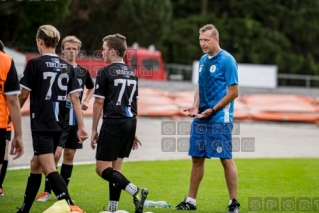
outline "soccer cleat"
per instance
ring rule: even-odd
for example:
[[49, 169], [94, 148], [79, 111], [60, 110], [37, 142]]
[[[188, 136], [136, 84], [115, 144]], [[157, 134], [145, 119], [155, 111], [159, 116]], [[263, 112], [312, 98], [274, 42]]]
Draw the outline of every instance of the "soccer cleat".
[[233, 198], [231, 203], [227, 208], [227, 210], [228, 208], [227, 213], [239, 213], [239, 209], [240, 205], [238, 201], [234, 198]]
[[45, 202], [49, 200], [50, 200], [51, 194], [47, 192], [43, 192], [37, 196], [36, 199], [36, 200], [41, 202]]
[[0, 188], [0, 196], [4, 196], [4, 194], [2, 188]]
[[[136, 193], [133, 197], [133, 202], [135, 205], [135, 213], [143, 213], [143, 211], [144, 203], [146, 199], [148, 194], [148, 190], [144, 188], [140, 189], [138, 187], [138, 191]], [[139, 193], [140, 191], [140, 195]]]
[[84, 211], [80, 208], [79, 207], [74, 205], [70, 205], [69, 208], [70, 206], [70, 213], [85, 213], [85, 211]]
[[196, 205], [192, 204], [188, 202], [186, 202], [186, 199], [183, 201], [175, 207], [175, 210], [195, 210], [197, 209]]

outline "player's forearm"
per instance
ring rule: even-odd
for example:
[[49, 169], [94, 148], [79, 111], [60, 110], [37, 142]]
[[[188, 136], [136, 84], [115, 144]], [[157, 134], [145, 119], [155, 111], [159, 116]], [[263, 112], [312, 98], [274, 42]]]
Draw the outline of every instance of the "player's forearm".
[[84, 103], [89, 103], [89, 102], [93, 96], [94, 92], [94, 89], [90, 89], [89, 91], [88, 89], [83, 100]]
[[97, 131], [98, 123], [102, 112], [103, 106], [104, 105], [100, 103], [96, 101], [95, 100], [93, 107], [93, 115], [92, 128], [92, 132], [95, 131]]
[[70, 95], [73, 107], [74, 113], [75, 113], [78, 127], [80, 129], [85, 127], [84, 124], [83, 117], [82, 113], [81, 106], [79, 99], [79, 97], [77, 93], [73, 93]]
[[238, 97], [238, 85], [233, 85], [231, 86], [230, 86], [228, 91], [226, 95], [214, 106], [214, 109], [217, 110], [222, 108], [228, 104], [232, 101], [237, 97]]
[[7, 103], [11, 120], [13, 124], [14, 128], [15, 135], [18, 136], [22, 137], [22, 136], [21, 117], [19, 100], [17, 96], [18, 95], [11, 95], [6, 97], [7, 101]]
[[199, 106], [199, 90], [198, 87], [194, 95], [194, 99], [193, 106], [198, 108]]
[[18, 97], [20, 106], [20, 108], [22, 108], [26, 101], [29, 95], [29, 91], [23, 88], [21, 88], [21, 92]]

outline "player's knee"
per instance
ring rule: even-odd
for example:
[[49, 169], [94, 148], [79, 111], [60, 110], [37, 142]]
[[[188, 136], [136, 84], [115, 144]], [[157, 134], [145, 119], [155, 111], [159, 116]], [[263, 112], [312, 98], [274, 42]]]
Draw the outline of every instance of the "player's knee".
[[97, 165], [95, 170], [97, 174], [101, 177], [102, 175], [103, 170], [101, 170]]
[[55, 153], [54, 158], [55, 162], [58, 162], [60, 160], [61, 154], [59, 153]]
[[233, 159], [220, 159], [223, 166], [226, 167], [231, 167], [235, 165], [233, 161]]
[[35, 173], [36, 174], [40, 173], [40, 174], [42, 173], [42, 169], [41, 165], [36, 157], [34, 157], [31, 159], [30, 166], [31, 173]]
[[69, 149], [65, 149], [64, 152], [64, 161], [67, 161], [68, 163], [72, 163], [74, 159], [75, 151], [76, 150]]
[[97, 167], [96, 170], [97, 174], [103, 178], [107, 180], [109, 180], [114, 171], [111, 167], [109, 167], [105, 169], [106, 168], [102, 169]]
[[205, 158], [192, 157], [192, 160], [193, 166], [200, 166], [204, 165], [204, 162]]

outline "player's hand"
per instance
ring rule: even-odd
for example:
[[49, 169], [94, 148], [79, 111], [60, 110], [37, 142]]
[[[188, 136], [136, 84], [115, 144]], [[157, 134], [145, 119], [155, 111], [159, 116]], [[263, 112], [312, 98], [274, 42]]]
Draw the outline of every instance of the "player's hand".
[[85, 101], [83, 101], [81, 105], [81, 109], [84, 111], [85, 111], [89, 108], [88, 107], [89, 102]]
[[138, 146], [142, 146], [142, 144], [139, 139], [138, 139], [136, 135], [135, 136], [132, 147], [133, 151], [134, 150], [138, 149]]
[[91, 140], [91, 148], [94, 150], [96, 146], [98, 139], [98, 134], [96, 130], [94, 131], [92, 131]]
[[85, 140], [89, 137], [88, 134], [84, 128], [80, 128], [82, 129], [78, 129], [77, 134], [78, 140], [79, 138], [79, 142], [81, 145], [84, 141]]
[[205, 118], [206, 118], [212, 115], [212, 109], [208, 109], [206, 110], [200, 114], [196, 114], [195, 117], [200, 119]]
[[188, 112], [188, 116], [192, 117], [196, 117], [195, 116], [198, 112], [198, 107], [191, 106], [193, 107], [190, 107], [186, 109], [182, 110], [185, 112]]
[[15, 155], [16, 156], [12, 159], [16, 159], [23, 155], [24, 151], [24, 147], [23, 142], [21, 136], [17, 136], [15, 135], [12, 141], [10, 153], [11, 155]]

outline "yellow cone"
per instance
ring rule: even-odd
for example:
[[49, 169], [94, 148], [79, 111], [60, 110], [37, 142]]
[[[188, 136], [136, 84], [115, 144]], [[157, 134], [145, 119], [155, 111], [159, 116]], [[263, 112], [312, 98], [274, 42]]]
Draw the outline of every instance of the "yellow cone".
[[70, 208], [67, 202], [63, 199], [64, 200], [60, 200], [54, 203], [53, 205], [43, 212], [44, 213], [70, 213]]

